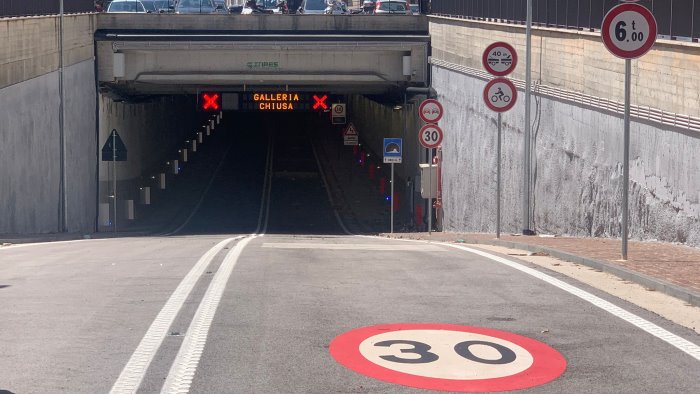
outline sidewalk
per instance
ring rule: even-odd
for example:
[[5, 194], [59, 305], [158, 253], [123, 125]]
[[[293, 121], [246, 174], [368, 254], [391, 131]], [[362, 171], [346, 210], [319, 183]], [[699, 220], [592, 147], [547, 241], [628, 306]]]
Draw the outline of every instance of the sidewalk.
[[[401, 217], [396, 217], [394, 238], [432, 240], [442, 242], [455, 242], [471, 244], [486, 244], [524, 250], [534, 253], [541, 252], [559, 259], [591, 267], [617, 276], [622, 279], [638, 283], [649, 289], [665, 293], [696, 306], [700, 306], [700, 249], [670, 243], [630, 241], [628, 247], [628, 261], [621, 261], [621, 241], [613, 239], [506, 235], [496, 240], [495, 234], [438, 232], [422, 233], [398, 232], [402, 228]], [[329, 138], [321, 142], [320, 156], [326, 170], [332, 193], [341, 216], [353, 233], [379, 233], [383, 236], [389, 236], [389, 204], [380, 200], [376, 179], [369, 179], [366, 169], [353, 161], [352, 147], [342, 147], [342, 140]]]

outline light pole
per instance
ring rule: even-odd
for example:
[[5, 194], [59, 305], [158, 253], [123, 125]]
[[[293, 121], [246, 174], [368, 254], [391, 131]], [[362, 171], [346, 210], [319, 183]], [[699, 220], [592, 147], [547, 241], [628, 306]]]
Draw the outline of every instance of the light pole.
[[66, 188], [65, 151], [66, 153], [64, 126], [65, 128], [64, 91], [64, 5], [64, 1], [60, 0], [59, 40], [59, 94], [60, 98], [59, 109], [59, 132], [60, 154], [60, 172], [59, 195], [59, 232], [66, 232], [67, 228], [67, 213]]
[[526, 54], [525, 87], [525, 117], [524, 140], [524, 149], [523, 153], [524, 157], [523, 174], [523, 194], [522, 231], [523, 235], [533, 235], [533, 231], [530, 227], [531, 220], [530, 215], [530, 203], [531, 157], [531, 79], [532, 51], [531, 43], [532, 39], [532, 0], [527, 0], [526, 33]]

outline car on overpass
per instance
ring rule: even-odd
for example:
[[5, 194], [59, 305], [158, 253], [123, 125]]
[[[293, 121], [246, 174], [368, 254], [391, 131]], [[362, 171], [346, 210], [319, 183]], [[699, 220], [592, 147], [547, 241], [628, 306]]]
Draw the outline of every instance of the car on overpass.
[[399, 0], [394, 0], [382, 1], [380, 0], [376, 2], [375, 11], [374, 13], [380, 15], [387, 15], [396, 14], [411, 15], [412, 13], [407, 2]]
[[327, 7], [327, 4], [325, 0], [303, 0], [303, 1], [297, 12], [301, 14], [308, 14], [310, 15], [315, 14], [319, 15], [324, 14]]
[[107, 9], [107, 13], [144, 13], [149, 12], [144, 5], [140, 0], [112, 0]]
[[220, 4], [215, 3], [214, 0], [179, 0], [175, 8], [175, 13], [180, 14], [200, 14], [223, 13], [227, 12], [224, 7]]
[[163, 13], [172, 12], [174, 9], [174, 0], [140, 0], [144, 6], [147, 12], [154, 13]]

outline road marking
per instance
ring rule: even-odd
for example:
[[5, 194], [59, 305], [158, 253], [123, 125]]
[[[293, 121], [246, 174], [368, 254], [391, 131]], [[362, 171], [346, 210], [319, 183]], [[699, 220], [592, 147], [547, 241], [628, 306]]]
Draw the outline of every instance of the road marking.
[[679, 349], [699, 361], [700, 361], [700, 346], [697, 345], [660, 327], [655, 324], [586, 291], [569, 284], [544, 273], [512, 261], [489, 253], [463, 246], [443, 243], [443, 245], [469, 252], [481, 256], [508, 266], [546, 282], [586, 301], [656, 337]]
[[138, 389], [148, 368], [165, 337], [169, 328], [200, 277], [214, 258], [226, 245], [232, 241], [243, 238], [243, 237], [228, 238], [220, 242], [205, 253], [179, 284], [151, 325], [111, 389], [110, 393], [135, 393]]
[[[31, 243], [13, 244], [6, 246], [0, 246], [0, 251], [9, 250], [14, 250], [20, 248], [32, 247], [37, 246], [45, 246], [60, 245], [76, 243], [81, 243], [101, 241], [114, 240], [114, 238], [100, 238], [96, 239], [81, 239], [75, 240], [57, 241], [37, 242]], [[125, 238], [119, 238], [119, 240], [123, 240]]]
[[566, 369], [567, 361], [559, 352], [542, 342], [513, 333], [486, 328], [437, 323], [398, 323], [359, 328], [346, 332], [336, 337], [329, 345], [329, 352], [338, 363], [354, 371], [376, 379], [412, 387], [433, 390], [465, 392], [485, 392], [518, 390], [546, 384], [562, 375]]
[[274, 142], [271, 135], [268, 141], [267, 157], [258, 223], [255, 233], [242, 240], [227, 254], [209, 286], [192, 320], [176, 357], [170, 369], [165, 382], [160, 393], [188, 393], [206, 344], [210, 327], [232, 272], [245, 246], [252, 240], [265, 234], [268, 225], [274, 150], [273, 146]]
[[444, 248], [436, 245], [412, 245], [390, 244], [335, 244], [313, 243], [307, 243], [300, 242], [296, 243], [263, 243], [262, 248], [268, 248], [291, 249], [314, 249], [337, 250], [356, 250], [379, 251], [414, 251], [437, 252], [443, 252], [448, 251]]
[[253, 236], [240, 241], [227, 255], [214, 277], [201, 302], [189, 327], [179, 351], [172, 365], [165, 383], [160, 393], [188, 393], [206, 343], [209, 330], [227, 283], [244, 247], [257, 236]]

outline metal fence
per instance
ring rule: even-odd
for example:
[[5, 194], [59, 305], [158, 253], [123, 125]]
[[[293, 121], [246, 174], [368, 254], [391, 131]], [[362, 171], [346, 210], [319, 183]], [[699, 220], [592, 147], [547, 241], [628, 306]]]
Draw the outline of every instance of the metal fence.
[[[60, 0], [0, 0], [0, 17], [19, 16], [44, 15], [58, 14], [60, 11]], [[96, 9], [94, 0], [64, 0], [64, 13], [75, 13], [92, 12]]]
[[[540, 26], [595, 30], [600, 28], [604, 16], [611, 8], [619, 3], [617, 0], [532, 0], [533, 8], [533, 24]], [[525, 23], [526, 17], [526, 0], [431, 0], [431, 14], [479, 20], [487, 20], [514, 23]], [[655, 16], [658, 24], [658, 34], [675, 39], [691, 39], [696, 42], [700, 37], [700, 0], [643, 0], [638, 2], [650, 9]]]

